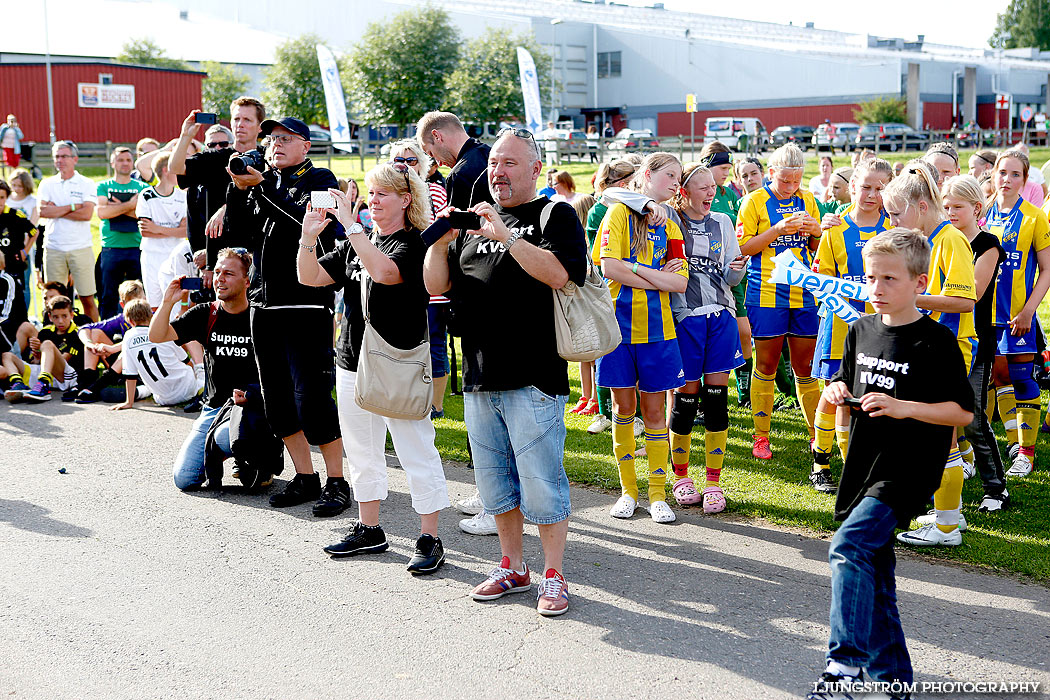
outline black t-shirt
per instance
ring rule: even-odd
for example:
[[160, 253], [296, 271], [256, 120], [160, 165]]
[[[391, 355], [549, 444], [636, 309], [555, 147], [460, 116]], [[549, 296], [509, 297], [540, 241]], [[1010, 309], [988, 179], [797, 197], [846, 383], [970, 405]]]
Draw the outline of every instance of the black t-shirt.
[[187, 158], [185, 164], [186, 173], [178, 176], [178, 186], [187, 191], [187, 218], [188, 236], [193, 250], [205, 249], [206, 240], [205, 229], [207, 222], [216, 211], [226, 203], [227, 190], [232, 181], [226, 170], [230, 157], [236, 153], [232, 148], [224, 149], [207, 149]]
[[1000, 265], [1006, 258], [1006, 254], [999, 240], [996, 236], [982, 229], [971, 242], [975, 263], [984, 253], [993, 248], [998, 249], [998, 259], [989, 284], [981, 298], [976, 301], [974, 312], [974, 319], [978, 340], [978, 347], [976, 361], [981, 362], [989, 362], [994, 359], [996, 347], [994, 330], [992, 322], [993, 310], [992, 305], [993, 291], [999, 272]]
[[[417, 347], [426, 337], [429, 296], [423, 283], [422, 272], [426, 248], [417, 230], [407, 228], [388, 235], [373, 235], [372, 239], [377, 248], [397, 265], [403, 282], [395, 285], [380, 284], [372, 280], [368, 281], [370, 323], [383, 339], [395, 347], [408, 350]], [[344, 291], [345, 310], [342, 328], [336, 350], [336, 363], [345, 370], [356, 371], [364, 326], [364, 318], [360, 304], [361, 266], [349, 238], [338, 242], [335, 250], [319, 259], [319, 264]]]
[[219, 305], [212, 329], [208, 331], [211, 304], [198, 304], [170, 323], [177, 334], [176, 344], [182, 345], [191, 341], [200, 342], [204, 348], [206, 374], [205, 405], [210, 408], [219, 408], [231, 397], [234, 389], [246, 390], [249, 386], [259, 384], [258, 374], [251, 337], [248, 310], [235, 314], [230, 314]]
[[[861, 317], [852, 326], [846, 338], [840, 370], [831, 381], [844, 381], [854, 396], [860, 398], [866, 393], [881, 392], [898, 399], [928, 403], [954, 401], [966, 410], [973, 410], [974, 398], [957, 340], [950, 330], [926, 316], [904, 326], [885, 326], [879, 314]], [[939, 488], [954, 429], [910, 419], [874, 418], [856, 408], [852, 413], [850, 443], [835, 506], [835, 518], [843, 521], [862, 498], [871, 495], [895, 510], [900, 527], [907, 527], [911, 518], [925, 510], [933, 493]]]
[[[452, 301], [462, 339], [465, 391], [499, 391], [534, 386], [549, 396], [568, 394], [567, 364], [558, 354], [554, 327], [552, 289], [529, 275], [499, 243], [474, 234], [462, 233], [449, 247], [450, 289], [447, 295]], [[497, 207], [503, 221], [512, 231], [520, 229], [526, 231], [521, 239], [553, 253], [575, 283], [582, 284], [587, 272], [586, 240], [582, 225], [571, 206], [560, 202], [553, 207], [545, 230], [541, 232], [539, 222], [542, 210], [549, 201], [546, 197], [539, 197], [526, 204], [511, 208]]]
[[5, 208], [0, 211], [0, 255], [4, 256], [6, 268], [6, 272], [16, 278], [20, 277], [27, 267], [27, 262], [21, 258], [27, 236], [31, 235], [34, 229], [32, 223], [18, 210], [11, 208]]
[[494, 202], [489, 189], [486, 175], [491, 147], [471, 137], [464, 144], [445, 182], [449, 205], [460, 210], [464, 210], [481, 201]]

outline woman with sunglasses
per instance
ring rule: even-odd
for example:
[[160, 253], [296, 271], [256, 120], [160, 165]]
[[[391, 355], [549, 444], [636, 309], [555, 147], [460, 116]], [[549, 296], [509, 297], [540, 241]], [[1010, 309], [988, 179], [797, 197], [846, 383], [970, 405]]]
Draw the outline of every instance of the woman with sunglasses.
[[429, 196], [430, 210], [430, 218], [428, 222], [432, 222], [437, 212], [447, 207], [447, 194], [444, 186], [436, 182], [427, 182], [431, 161], [416, 141], [411, 139], [404, 139], [395, 143], [391, 148], [391, 163], [395, 169], [402, 170], [409, 167], [423, 180]]
[[434, 444], [435, 432], [431, 419], [406, 420], [383, 417], [358, 407], [354, 397], [365, 320], [360, 285], [364, 283], [369, 325], [388, 343], [403, 350], [416, 347], [426, 332], [426, 309], [429, 298], [422, 277], [426, 247], [419, 234], [428, 225], [430, 205], [426, 186], [415, 170], [382, 163], [367, 174], [366, 180], [375, 228], [371, 239], [356, 221], [357, 211], [341, 191], [331, 190], [337, 202], [336, 215], [348, 234], [333, 250], [318, 260], [311, 247], [330, 221], [326, 216], [329, 210], [307, 209], [297, 263], [299, 282], [310, 287], [327, 287], [333, 284], [343, 288], [347, 308], [336, 352], [336, 385], [339, 421], [344, 442], [350, 479], [359, 508], [359, 520], [353, 522], [346, 538], [323, 549], [334, 558], [384, 552], [390, 547], [379, 523], [380, 505], [388, 496], [385, 444], [388, 430], [409, 485], [414, 510], [421, 516], [421, 530], [408, 570], [414, 574], [434, 573], [444, 563], [444, 550], [437, 529], [440, 510], [450, 505], [441, 459]]

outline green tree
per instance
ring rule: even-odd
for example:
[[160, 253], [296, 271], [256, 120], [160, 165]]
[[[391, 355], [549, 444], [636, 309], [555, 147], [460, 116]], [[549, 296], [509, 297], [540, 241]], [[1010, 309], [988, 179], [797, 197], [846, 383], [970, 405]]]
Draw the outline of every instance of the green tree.
[[456, 30], [443, 10], [427, 6], [420, 9], [411, 9], [386, 20], [369, 24], [362, 38], [348, 58], [350, 94], [353, 110], [363, 119], [374, 124], [396, 124], [400, 126], [415, 122], [426, 111], [439, 108], [445, 102], [446, 78], [455, 69], [459, 54], [460, 41]]
[[[316, 34], [305, 34], [280, 45], [276, 50], [273, 64], [264, 70], [264, 82], [266, 89], [264, 100], [268, 112], [278, 116], [291, 116], [308, 123], [317, 123], [327, 125], [328, 121], [324, 90], [315, 46], [324, 41]], [[346, 71], [341, 67], [341, 76]]]
[[878, 97], [858, 104], [858, 109], [853, 110], [854, 119], [861, 124], [876, 123], [906, 123], [907, 109], [906, 101], [902, 98]]
[[251, 81], [250, 77], [232, 65], [209, 61], [203, 61], [200, 69], [207, 73], [207, 77], [202, 81], [202, 109], [207, 112], [217, 113], [221, 117], [227, 113], [231, 102], [239, 96], [244, 95]]
[[1011, 0], [1004, 13], [998, 14], [996, 27], [989, 41], [991, 46], [1008, 48], [1035, 47], [1045, 51], [1050, 49], [1050, 0]]
[[153, 39], [148, 38], [130, 39], [124, 43], [120, 53], [115, 58], [115, 62], [135, 65], [188, 70], [187, 64], [181, 60], [168, 57], [162, 48]]
[[524, 110], [516, 48], [520, 46], [526, 48], [534, 59], [541, 89], [549, 85], [551, 64], [549, 52], [540, 47], [531, 34], [513, 34], [507, 30], [501, 29], [467, 43], [462, 50], [458, 64], [446, 82], [445, 108], [465, 119], [475, 120], [481, 123], [496, 122], [507, 117], [522, 117]]

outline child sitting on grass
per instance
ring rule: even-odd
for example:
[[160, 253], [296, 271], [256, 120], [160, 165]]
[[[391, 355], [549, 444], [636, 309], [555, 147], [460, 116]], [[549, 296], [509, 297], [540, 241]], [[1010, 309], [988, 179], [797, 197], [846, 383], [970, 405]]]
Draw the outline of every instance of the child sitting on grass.
[[73, 320], [73, 303], [69, 297], [55, 296], [48, 301], [46, 309], [51, 322], [28, 340], [28, 347], [31, 352], [29, 383], [32, 389], [21, 381], [13, 381], [5, 394], [5, 398], [12, 403], [21, 400], [40, 402], [50, 400], [52, 388], [62, 390], [70, 397], [75, 396], [79, 375], [83, 368], [83, 345], [77, 334], [77, 326]]
[[847, 334], [840, 368], [822, 395], [832, 406], [849, 406], [852, 411], [850, 444], [835, 505], [835, 519], [844, 521], [834, 536], [829, 549], [832, 589], [827, 667], [807, 698], [819, 700], [842, 696], [843, 684], [860, 681], [865, 668], [872, 681], [912, 683], [913, 674], [897, 607], [894, 546], [894, 529], [907, 527], [912, 517], [923, 511], [940, 484], [955, 426], [965, 426], [972, 420], [973, 392], [967, 381], [966, 368], [954, 332], [917, 310], [916, 299], [926, 288], [931, 249], [925, 235], [915, 230], [897, 228], [876, 235], [863, 246], [865, 276], [875, 313], [856, 320]]

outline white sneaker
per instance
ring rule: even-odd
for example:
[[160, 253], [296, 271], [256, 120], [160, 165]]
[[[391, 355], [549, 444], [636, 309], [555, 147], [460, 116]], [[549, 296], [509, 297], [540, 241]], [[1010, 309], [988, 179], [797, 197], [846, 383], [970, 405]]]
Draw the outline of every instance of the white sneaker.
[[1005, 490], [999, 495], [985, 495], [978, 509], [979, 512], [994, 512], [1004, 509], [1009, 503], [1009, 493]]
[[587, 428], [587, 432], [591, 434], [598, 434], [606, 430], [610, 429], [612, 425], [612, 421], [604, 415], [599, 413]]
[[1012, 465], [1006, 472], [1006, 476], [1019, 477], [1024, 477], [1029, 475], [1033, 470], [1033, 465], [1031, 459], [1024, 454], [1019, 452], [1013, 460]]
[[962, 543], [961, 533], [957, 528], [948, 533], [942, 532], [934, 523], [920, 527], [916, 530], [902, 533], [897, 536], [897, 540], [904, 544], [919, 546], [935, 546], [939, 545], [950, 546], [956, 546]]
[[456, 504], [456, 509], [467, 515], [475, 515], [483, 511], [483, 505], [481, 500], [479, 491], [475, 490], [473, 495], [465, 499], [459, 500]]
[[[935, 524], [936, 511], [932, 509], [927, 514], [917, 517], [916, 520], [920, 526]], [[960, 512], [958, 526], [960, 532], [966, 531], [968, 528], [967, 522], [963, 513]]]
[[624, 493], [609, 511], [610, 515], [615, 518], [626, 519], [633, 517], [637, 504], [634, 498]]
[[670, 507], [665, 501], [651, 502], [649, 510], [652, 520], [657, 523], [670, 523], [676, 521], [676, 515]]
[[977, 471], [975, 464], [971, 462], [964, 462], [963, 469], [964, 480], [968, 480], [976, 475]]
[[459, 522], [460, 529], [469, 534], [482, 536], [487, 535], [496, 535], [498, 532], [494, 516], [481, 512], [470, 518], [461, 519]]
[[637, 437], [643, 433], [644, 429], [644, 423], [641, 418], [637, 417], [634, 420], [634, 436]]

